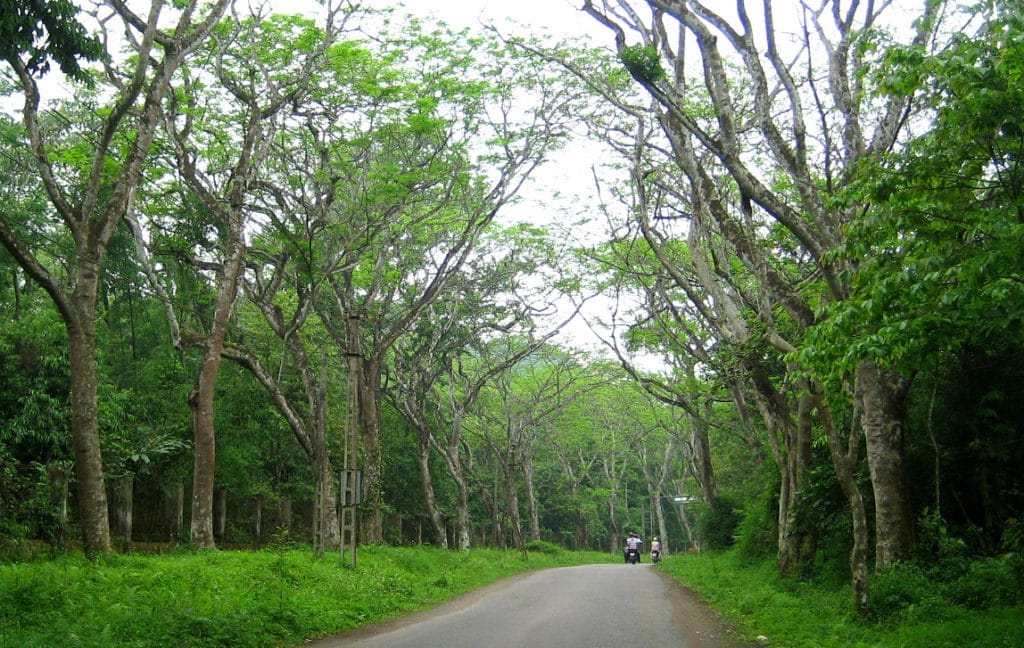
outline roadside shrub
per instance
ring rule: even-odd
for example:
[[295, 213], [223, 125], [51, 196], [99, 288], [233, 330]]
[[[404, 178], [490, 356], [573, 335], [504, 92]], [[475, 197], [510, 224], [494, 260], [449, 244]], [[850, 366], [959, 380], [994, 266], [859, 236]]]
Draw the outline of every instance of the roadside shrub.
[[875, 574], [872, 580], [869, 606], [871, 616], [879, 620], [899, 614], [935, 595], [936, 587], [920, 567], [912, 563], [901, 563]]
[[540, 540], [532, 541], [525, 545], [525, 549], [530, 552], [535, 552], [553, 555], [561, 554], [564, 550], [562, 548], [550, 542]]
[[774, 555], [778, 551], [777, 534], [777, 500], [772, 494], [765, 494], [744, 510], [735, 530], [737, 548], [743, 558], [762, 558]]
[[1002, 536], [1002, 547], [1005, 551], [1016, 552], [1024, 552], [1024, 522], [1017, 518], [1011, 517], [1006, 520]]
[[947, 594], [951, 600], [966, 607], [979, 610], [1000, 605], [1013, 605], [1022, 600], [1020, 585], [1011, 560], [987, 559], [973, 562], [967, 573], [954, 581], [947, 587]]
[[741, 518], [733, 502], [721, 497], [717, 510], [707, 509], [700, 514], [696, 523], [697, 532], [702, 541], [704, 548], [710, 550], [724, 550], [730, 548], [734, 543], [736, 530]]
[[918, 521], [916, 533], [917, 542], [916, 549], [917, 561], [929, 570], [929, 574], [936, 580], [951, 581], [967, 573], [971, 565], [967, 542], [950, 534], [945, 520], [932, 509], [925, 509]]

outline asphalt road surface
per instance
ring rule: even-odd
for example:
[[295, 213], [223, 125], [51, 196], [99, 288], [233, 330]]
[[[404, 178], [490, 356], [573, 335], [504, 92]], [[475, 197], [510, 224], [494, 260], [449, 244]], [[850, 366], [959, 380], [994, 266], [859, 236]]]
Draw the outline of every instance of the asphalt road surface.
[[711, 611], [699, 603], [694, 596], [648, 565], [601, 564], [545, 570], [507, 579], [467, 595], [434, 610], [392, 622], [369, 627], [313, 643], [316, 648], [358, 647], [419, 648], [540, 648], [549, 647], [623, 648], [628, 646], [704, 648], [740, 646]]

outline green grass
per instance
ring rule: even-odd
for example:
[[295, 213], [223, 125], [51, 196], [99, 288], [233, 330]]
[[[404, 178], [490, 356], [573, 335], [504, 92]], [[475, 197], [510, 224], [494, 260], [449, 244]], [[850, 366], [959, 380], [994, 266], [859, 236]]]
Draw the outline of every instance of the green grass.
[[[810, 648], [875, 647], [937, 648], [944, 647], [1024, 647], [1024, 612], [1019, 584], [1014, 592], [1003, 591], [1000, 599], [993, 598], [980, 605], [972, 603], [976, 598], [965, 597], [976, 589], [961, 577], [945, 582], [912, 577], [915, 568], [909, 567], [900, 572], [876, 577], [880, 597], [888, 597], [875, 607], [871, 619], [858, 619], [853, 611], [851, 587], [833, 586], [778, 577], [773, 562], [748, 562], [733, 553], [668, 556], [660, 566], [735, 624], [746, 638], [767, 637], [771, 646]], [[985, 580], [995, 586], [997, 579], [991, 579], [993, 567], [987, 562], [984, 567]]]
[[317, 562], [309, 551], [213, 552], [181, 553], [159, 556], [114, 556], [92, 563], [77, 557], [0, 566], [0, 646], [34, 647], [263, 646], [297, 645], [307, 638], [325, 636], [427, 607], [507, 576], [533, 569], [612, 560], [608, 554], [564, 552], [520, 553], [480, 549], [464, 552], [417, 548], [363, 547], [359, 552], [357, 569], [339, 567], [337, 554]]

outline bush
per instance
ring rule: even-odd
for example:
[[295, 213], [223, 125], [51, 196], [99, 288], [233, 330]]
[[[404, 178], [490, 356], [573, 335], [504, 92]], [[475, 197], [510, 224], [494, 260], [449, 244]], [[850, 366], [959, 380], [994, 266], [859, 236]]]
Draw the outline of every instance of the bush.
[[743, 511], [742, 517], [735, 530], [737, 548], [742, 556], [746, 558], [761, 558], [773, 556], [778, 551], [777, 532], [777, 505], [773, 496], [769, 495]]
[[525, 545], [525, 549], [530, 552], [542, 553], [550, 555], [557, 555], [563, 552], [562, 548], [550, 542], [539, 540], [535, 541], [531, 541]]
[[1001, 605], [1014, 605], [1023, 599], [1019, 580], [1012, 560], [987, 559], [972, 563], [967, 573], [951, 583], [947, 589], [947, 596], [953, 601], [968, 608], [979, 610]]
[[881, 620], [902, 613], [910, 607], [919, 605], [927, 599], [934, 596], [936, 592], [935, 584], [920, 567], [912, 563], [901, 563], [875, 574], [872, 580], [869, 608], [872, 617]]
[[740, 520], [740, 515], [733, 503], [725, 498], [720, 498], [718, 509], [714, 510], [709, 508], [699, 515], [696, 524], [696, 528], [704, 548], [710, 550], [724, 550], [729, 548], [733, 545], [735, 540], [734, 536]]
[[950, 534], [944, 519], [931, 509], [925, 509], [918, 521], [916, 554], [918, 563], [928, 569], [932, 578], [942, 581], [951, 581], [967, 573], [971, 564], [967, 542]]

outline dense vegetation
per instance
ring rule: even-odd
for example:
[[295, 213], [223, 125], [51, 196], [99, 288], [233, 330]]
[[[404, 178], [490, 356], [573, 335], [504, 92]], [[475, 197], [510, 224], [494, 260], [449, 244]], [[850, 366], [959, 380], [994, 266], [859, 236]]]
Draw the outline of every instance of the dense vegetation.
[[809, 579], [781, 579], [772, 563], [747, 560], [738, 552], [696, 555], [677, 556], [666, 559], [662, 568], [690, 587], [734, 624], [746, 638], [776, 646], [798, 647], [885, 646], [924, 647], [941, 646], [1019, 646], [1024, 638], [1024, 628], [1021, 623], [1020, 560], [995, 559], [971, 563], [965, 560], [956, 567], [939, 569], [907, 563], [878, 576], [873, 583], [873, 603], [867, 617], [855, 617], [850, 608], [851, 584], [830, 574]]
[[112, 556], [93, 563], [69, 556], [48, 562], [0, 567], [0, 645], [29, 647], [64, 646], [267, 646], [300, 645], [304, 640], [339, 633], [433, 605], [467, 591], [527, 570], [602, 561], [607, 555], [567, 552], [516, 552], [482, 549], [467, 555], [428, 548], [368, 548], [362, 552], [358, 569], [339, 569], [336, 560], [314, 560], [309, 552], [281, 546], [259, 552], [182, 553], [143, 557]]
[[[282, 536], [309, 543], [318, 557], [359, 535], [367, 545], [432, 544], [440, 548], [523, 547], [533, 542], [616, 551], [626, 530], [661, 536], [668, 552], [729, 550], [782, 578], [781, 585], [845, 598], [851, 641], [931, 612], [955, 625], [981, 608], [998, 620], [1020, 611], [1024, 541], [1024, 281], [1023, 124], [1024, 18], [1018, 3], [828, 3], [794, 18], [807, 28], [783, 38], [781, 7], [721, 16], [699, 2], [589, 1], [580, 14], [608, 30], [610, 46], [467, 32], [348, 5], [312, 16], [239, 14], [223, 0], [201, 6], [181, 2], [143, 15], [116, 1], [76, 15], [62, 1], [47, 20], [30, 20], [32, 2], [6, 17], [0, 138], [0, 550], [8, 561], [81, 550], [118, 568], [148, 564], [107, 556], [146, 549], [260, 547]], [[596, 189], [557, 203], [519, 202], [565, 150], [585, 141], [602, 153], [587, 172]], [[576, 349], [563, 332], [585, 320], [606, 353]], [[338, 470], [361, 470], [364, 500], [352, 508]], [[48, 59], [70, 75], [63, 95]], [[747, 572], [725, 560], [689, 564]], [[30, 562], [11, 575], [51, 568]], [[29, 587], [25, 597], [63, 596]], [[211, 566], [237, 559], [200, 557]]]

